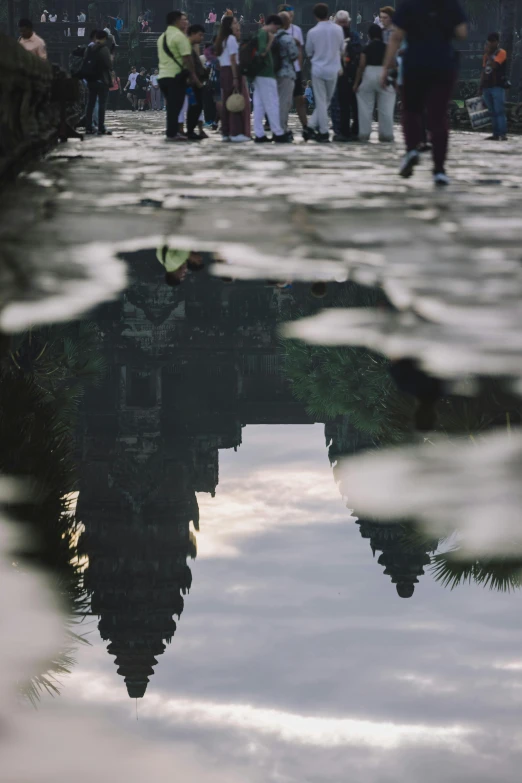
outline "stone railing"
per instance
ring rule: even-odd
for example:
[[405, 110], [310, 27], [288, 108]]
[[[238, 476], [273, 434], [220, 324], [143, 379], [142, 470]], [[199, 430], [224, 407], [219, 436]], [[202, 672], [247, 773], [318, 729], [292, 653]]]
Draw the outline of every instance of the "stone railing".
[[50, 113], [50, 100], [53, 72], [51, 65], [23, 49], [13, 38], [0, 34], [0, 175], [13, 162], [32, 148], [40, 146], [53, 136], [53, 128]]
[[76, 135], [73, 129], [81, 113], [80, 86], [78, 81], [67, 77], [65, 72], [27, 51], [13, 38], [0, 34], [0, 178], [27, 154], [47, 146], [58, 138], [64, 140]]

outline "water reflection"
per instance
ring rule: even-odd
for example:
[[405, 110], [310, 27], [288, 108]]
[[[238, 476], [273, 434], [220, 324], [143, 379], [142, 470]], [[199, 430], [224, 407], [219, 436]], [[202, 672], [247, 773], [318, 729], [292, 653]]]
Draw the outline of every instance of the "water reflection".
[[[408, 357], [392, 362], [364, 347], [310, 345], [280, 337], [281, 325], [318, 312], [325, 306], [338, 310], [361, 308], [393, 313], [393, 305], [381, 291], [353, 283], [232, 280], [208, 275], [212, 263], [225, 263], [214, 255], [162, 246], [125, 255], [131, 281], [121, 300], [99, 308], [92, 322], [39, 329], [12, 340], [4, 354], [1, 383], [4, 406], [3, 470], [11, 475], [30, 474], [48, 493], [20, 515], [41, 529], [45, 566], [68, 572], [66, 586], [59, 588], [67, 600], [71, 620], [87, 611], [98, 618], [98, 630], [132, 698], [142, 698], [159, 659], [173, 638], [193, 580], [188, 561], [196, 557], [199, 525], [198, 492], [214, 496], [219, 482], [219, 449], [239, 449], [245, 425], [324, 423], [328, 458], [350, 508], [354, 506], [358, 530], [400, 598], [411, 598], [428, 570], [449, 587], [470, 579], [500, 589], [519, 586], [520, 560], [457, 559], [453, 552], [439, 549], [460, 526], [457, 518], [450, 530], [425, 531], [407, 504], [389, 522], [346, 482], [344, 458], [418, 440], [419, 432], [436, 429], [453, 443], [478, 438], [492, 426], [520, 424], [519, 402], [500, 382], [480, 377], [471, 397], [456, 393], [451, 383], [430, 376]], [[21, 422], [31, 448], [21, 453], [13, 421]], [[67, 505], [72, 492], [79, 492], [74, 520]], [[64, 647], [62, 672], [73, 664], [70, 648]]]

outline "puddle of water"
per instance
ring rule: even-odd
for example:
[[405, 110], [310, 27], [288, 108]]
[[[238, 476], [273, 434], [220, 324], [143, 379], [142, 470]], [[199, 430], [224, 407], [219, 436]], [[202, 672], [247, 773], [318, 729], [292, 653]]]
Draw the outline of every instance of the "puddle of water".
[[[320, 255], [317, 242], [274, 256], [263, 246], [195, 242], [189, 229], [183, 238], [120, 251], [128, 270], [126, 291], [79, 322], [36, 328], [12, 338], [0, 365], [0, 468], [4, 474], [33, 477], [29, 497], [10, 501], [11, 529], [23, 531], [32, 546], [4, 539], [2, 569], [9, 560], [30, 582], [9, 618], [16, 629], [11, 646], [0, 645], [6, 716], [13, 705], [14, 680], [22, 680], [22, 703], [28, 700], [27, 675], [56, 678], [57, 698], [40, 691], [36, 716], [9, 716], [14, 738], [7, 757], [9, 779], [21, 783], [30, 768], [20, 743], [36, 748], [58, 730], [65, 743], [59, 760], [66, 768], [80, 741], [96, 748], [79, 770], [78, 779], [89, 781], [117, 763], [128, 781], [143, 779], [145, 769], [176, 769], [197, 781], [343, 780], [356, 765], [365, 780], [416, 779], [420, 764], [429, 783], [457, 775], [463, 780], [518, 779], [519, 575], [519, 550], [506, 548], [520, 504], [518, 485], [520, 402], [511, 385], [520, 345], [485, 344], [454, 314], [439, 313], [432, 290], [432, 313], [421, 312], [423, 277], [406, 290], [389, 282], [385, 255], [341, 247]], [[47, 580], [61, 596], [62, 617], [49, 597], [28, 615], [33, 597]], [[468, 295], [465, 275], [453, 291], [457, 308]], [[406, 257], [393, 278], [403, 284], [413, 263]], [[16, 644], [28, 651], [14, 674], [11, 661]], [[62, 662], [65, 645], [69, 674], [48, 663], [51, 656]], [[510, 314], [498, 323], [495, 341], [512, 323]], [[457, 359], [448, 351], [450, 326]], [[117, 243], [103, 250], [116, 257]]]

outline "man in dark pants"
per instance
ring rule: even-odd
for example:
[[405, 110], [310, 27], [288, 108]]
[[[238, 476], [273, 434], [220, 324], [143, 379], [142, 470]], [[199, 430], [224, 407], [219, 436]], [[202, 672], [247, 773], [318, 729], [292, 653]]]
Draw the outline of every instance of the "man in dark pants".
[[85, 69], [88, 86], [89, 95], [86, 116], [86, 134], [93, 134], [93, 114], [96, 103], [98, 99], [98, 135], [112, 135], [112, 132], [105, 127], [105, 115], [109, 89], [112, 85], [112, 62], [107, 42], [108, 38], [105, 30], [96, 30], [94, 45], [88, 47], [86, 51], [83, 68]]
[[184, 103], [187, 86], [187, 76], [194, 75], [194, 64], [192, 56], [192, 48], [186, 33], [188, 22], [186, 15], [178, 10], [169, 12], [166, 21], [167, 29], [158, 39], [158, 49], [159, 71], [158, 83], [167, 103], [167, 126], [166, 135], [167, 141], [186, 141], [188, 137], [178, 132], [178, 117]]
[[203, 26], [198, 24], [194, 24], [188, 28], [187, 35], [192, 48], [192, 55], [196, 80], [191, 85], [195, 102], [191, 103], [189, 98], [189, 106], [187, 114], [187, 137], [189, 141], [199, 141], [206, 137], [194, 133], [203, 109], [203, 83], [206, 78], [206, 70], [201, 62], [199, 54], [199, 46], [204, 42], [205, 30]]
[[362, 48], [360, 37], [357, 32], [351, 30], [351, 19], [348, 12], [341, 10], [335, 16], [335, 21], [343, 30], [345, 41], [345, 48], [342, 65], [342, 73], [338, 79], [336, 92], [334, 97], [338, 104], [338, 113], [335, 112], [334, 100], [332, 103], [332, 120], [338, 120], [334, 122], [334, 141], [348, 141], [352, 139], [357, 140], [359, 132], [358, 121], [358, 109], [356, 95], [353, 90], [353, 86], [357, 72]]

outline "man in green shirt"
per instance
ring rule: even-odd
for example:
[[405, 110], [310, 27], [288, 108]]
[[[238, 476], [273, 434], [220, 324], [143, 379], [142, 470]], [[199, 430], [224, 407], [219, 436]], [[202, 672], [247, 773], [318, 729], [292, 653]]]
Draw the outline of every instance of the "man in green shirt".
[[186, 137], [178, 132], [178, 116], [184, 104], [188, 78], [198, 87], [202, 86], [195, 76], [191, 45], [186, 35], [188, 24], [187, 16], [178, 9], [169, 13], [166, 20], [167, 29], [158, 39], [158, 50], [159, 70], [158, 83], [167, 103], [167, 126], [166, 133], [167, 141], [186, 141]]
[[282, 19], [277, 15], [272, 15], [267, 18], [266, 23], [258, 32], [258, 51], [262, 59], [262, 65], [254, 80], [254, 93], [253, 97], [255, 140], [258, 143], [271, 141], [265, 134], [263, 125], [265, 113], [267, 115], [273, 135], [273, 140], [277, 142], [287, 142], [288, 139], [281, 125], [277, 84], [271, 49], [272, 49], [275, 34], [282, 26]]

